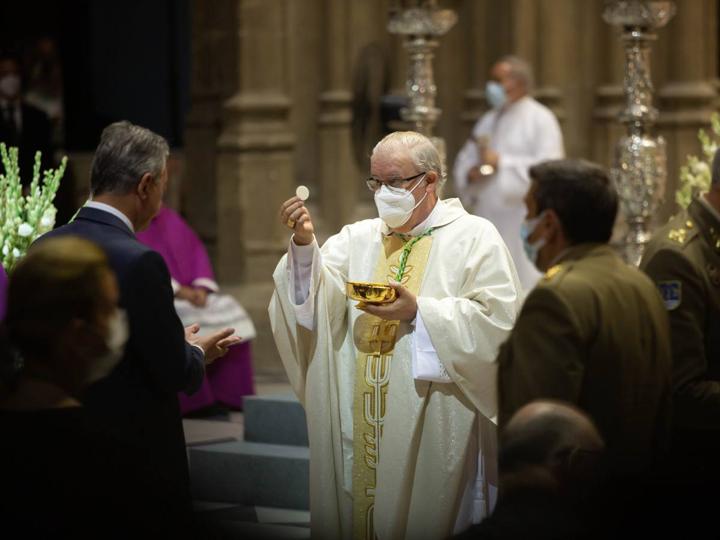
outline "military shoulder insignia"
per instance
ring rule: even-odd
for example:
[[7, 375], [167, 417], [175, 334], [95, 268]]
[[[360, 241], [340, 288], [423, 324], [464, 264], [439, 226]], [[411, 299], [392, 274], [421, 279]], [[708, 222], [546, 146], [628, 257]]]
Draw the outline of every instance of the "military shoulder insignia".
[[686, 229], [682, 228], [677, 229], [671, 229], [668, 235], [668, 239], [677, 243], [682, 244], [684, 243], [686, 239], [687, 233]]
[[677, 280], [670, 281], [661, 281], [656, 284], [662, 297], [665, 306], [668, 311], [674, 310], [681, 304], [682, 298], [682, 293], [681, 282]]
[[562, 265], [555, 265], [548, 269], [545, 274], [544, 277], [545, 280], [550, 280], [562, 270]]

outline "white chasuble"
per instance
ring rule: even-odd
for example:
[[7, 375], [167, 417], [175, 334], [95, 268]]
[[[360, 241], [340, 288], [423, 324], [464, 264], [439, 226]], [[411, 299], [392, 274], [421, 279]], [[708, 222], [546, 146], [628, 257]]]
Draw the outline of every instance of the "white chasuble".
[[[439, 201], [440, 211], [431, 235], [415, 244], [408, 260], [406, 285], [417, 294], [418, 310], [436, 353], [452, 382], [438, 383], [414, 379], [411, 365], [414, 325], [406, 322], [380, 322], [358, 310], [345, 294], [345, 281], [373, 281], [393, 271], [401, 244], [386, 238], [387, 229], [379, 218], [346, 226], [314, 253], [308, 302], [314, 302], [313, 332], [297, 324], [294, 292], [289, 288], [292, 260], [283, 256], [274, 273], [275, 289], [269, 310], [275, 340], [290, 382], [306, 410], [310, 444], [310, 490], [311, 536], [316, 539], [360, 538], [397, 539], [442, 539], [452, 534], [471, 475], [476, 475], [479, 452], [484, 484], [497, 482], [494, 419], [496, 412], [496, 353], [511, 329], [519, 307], [519, 283], [510, 255], [495, 228], [486, 220], [467, 214], [457, 199]], [[381, 355], [364, 350], [375, 347]], [[379, 338], [372, 345], [367, 336]]]

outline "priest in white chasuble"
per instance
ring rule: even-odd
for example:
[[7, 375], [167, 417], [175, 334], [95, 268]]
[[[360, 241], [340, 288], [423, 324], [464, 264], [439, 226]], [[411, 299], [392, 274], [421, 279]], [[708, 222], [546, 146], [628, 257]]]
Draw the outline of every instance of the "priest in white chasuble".
[[[492, 223], [467, 213], [457, 199], [440, 200], [439, 192], [446, 177], [437, 151], [429, 139], [415, 132], [396, 132], [387, 136], [373, 149], [368, 187], [372, 189], [380, 217], [347, 225], [320, 248], [315, 240], [312, 219], [301, 198], [293, 197], [281, 205], [280, 218], [294, 233], [287, 252], [273, 273], [276, 289], [269, 308], [274, 336], [290, 382], [306, 410], [310, 442], [310, 491], [311, 536], [315, 539], [444, 539], [487, 514], [496, 483], [495, 416], [497, 411], [495, 358], [500, 344], [507, 338], [520, 306], [518, 277], [508, 250]], [[397, 297], [387, 304], [359, 303], [346, 297], [347, 281], [390, 283]]]

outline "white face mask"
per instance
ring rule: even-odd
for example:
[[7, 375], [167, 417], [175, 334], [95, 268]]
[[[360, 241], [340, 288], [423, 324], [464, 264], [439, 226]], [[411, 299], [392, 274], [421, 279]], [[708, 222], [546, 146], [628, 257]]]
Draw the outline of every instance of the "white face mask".
[[546, 243], [546, 239], [542, 237], [537, 240], [533, 243], [530, 243], [529, 238], [537, 228], [544, 214], [544, 211], [534, 218], [524, 220], [521, 226], [521, 230], [520, 234], [525, 252], [529, 260], [536, 266], [539, 252]]
[[427, 195], [423, 196], [421, 200], [414, 204], [415, 199], [412, 194], [415, 190], [425, 178], [424, 173], [411, 190], [401, 189], [395, 189], [391, 191], [386, 185], [382, 185], [380, 189], [375, 193], [374, 198], [379, 216], [386, 224], [390, 228], [396, 228], [405, 224], [410, 218], [414, 210], [423, 202]]
[[501, 108], [507, 101], [507, 96], [504, 88], [498, 81], [488, 81], [486, 85], [486, 98], [490, 105], [495, 109]]
[[19, 76], [15, 74], [8, 74], [0, 79], [0, 93], [5, 96], [9, 98], [15, 98], [19, 94], [21, 81]]
[[95, 382], [109, 375], [119, 362], [124, 354], [126, 344], [129, 334], [126, 312], [118, 308], [109, 320], [109, 333], [105, 341], [107, 351], [102, 355], [94, 359], [89, 369], [88, 378], [88, 384]]

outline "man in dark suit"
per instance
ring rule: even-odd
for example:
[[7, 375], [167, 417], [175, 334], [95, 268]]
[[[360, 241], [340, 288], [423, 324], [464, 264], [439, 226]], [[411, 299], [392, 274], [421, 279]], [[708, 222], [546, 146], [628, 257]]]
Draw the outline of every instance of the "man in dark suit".
[[142, 449], [150, 462], [168, 481], [177, 484], [178, 500], [169, 502], [167, 511], [175, 514], [189, 510], [189, 485], [185, 444], [177, 395], [178, 390], [192, 393], [200, 387], [204, 373], [204, 365], [223, 355], [229, 346], [239, 342], [231, 328], [202, 338], [196, 336], [197, 327], [183, 328], [174, 308], [170, 274], [161, 256], [136, 240], [134, 232], [144, 229], [159, 210], [167, 184], [166, 160], [169, 152], [167, 142], [159, 135], [128, 122], [117, 122], [105, 128], [93, 160], [91, 174], [91, 200], [80, 211], [74, 221], [47, 234], [43, 238], [65, 235], [76, 235], [93, 241], [105, 251], [118, 280], [120, 288], [120, 304], [128, 313], [130, 335], [124, 358], [109, 376], [90, 387], [83, 401], [88, 410], [97, 414], [116, 435]]
[[559, 399], [575, 404], [591, 416], [607, 444], [607, 454], [612, 471], [620, 475], [641, 473], [665, 452], [669, 437], [671, 397], [671, 367], [668, 319], [661, 298], [651, 280], [637, 269], [625, 263], [608, 244], [617, 212], [617, 195], [605, 171], [598, 166], [578, 160], [557, 160], [530, 167], [531, 186], [525, 200], [528, 213], [524, 228], [525, 247], [531, 260], [546, 274], [528, 296], [509, 338], [501, 347], [498, 358], [499, 424], [503, 428], [515, 411], [534, 399]]

